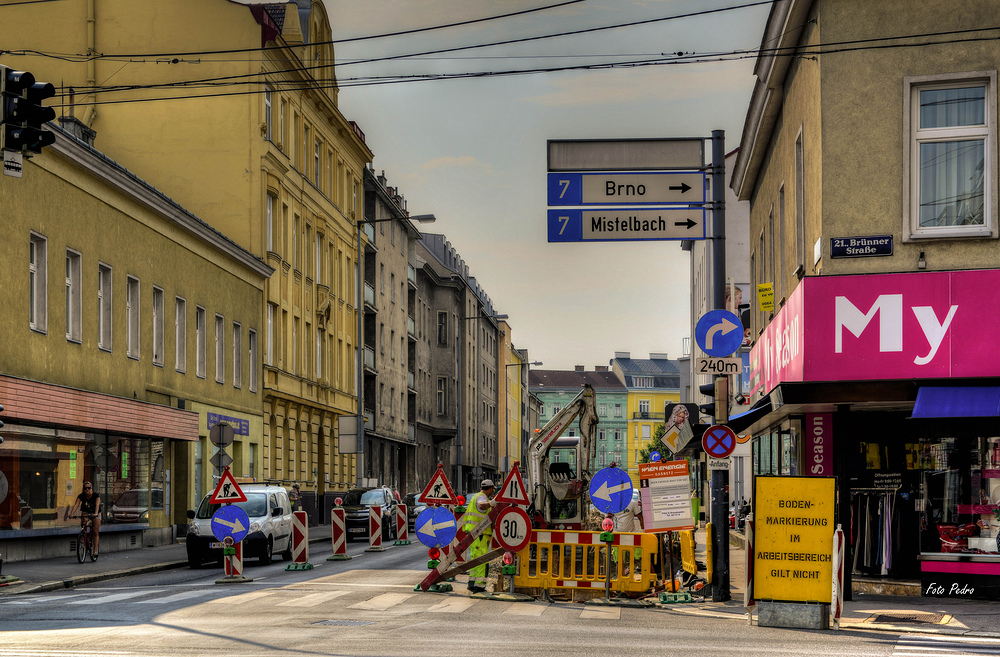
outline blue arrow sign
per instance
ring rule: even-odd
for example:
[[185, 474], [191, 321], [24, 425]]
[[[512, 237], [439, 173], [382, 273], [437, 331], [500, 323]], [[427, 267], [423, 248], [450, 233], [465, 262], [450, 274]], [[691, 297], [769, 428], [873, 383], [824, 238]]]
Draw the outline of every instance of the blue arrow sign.
[[698, 321], [696, 325], [695, 337], [698, 345], [707, 355], [714, 357], [726, 357], [736, 352], [743, 343], [744, 331], [740, 318], [735, 314], [727, 310], [713, 310], [704, 314]]
[[415, 529], [418, 540], [428, 547], [442, 547], [451, 543], [456, 536], [458, 527], [454, 514], [446, 508], [440, 507], [428, 507], [418, 515], [415, 524]]
[[212, 516], [211, 526], [213, 534], [219, 541], [223, 541], [227, 537], [232, 537], [234, 542], [241, 542], [249, 532], [250, 521], [246, 512], [240, 507], [233, 505], [227, 505], [219, 508]]
[[626, 471], [616, 467], [609, 467], [601, 470], [596, 473], [591, 481], [589, 492], [594, 506], [603, 513], [618, 513], [624, 510], [632, 500], [633, 488], [631, 480]]
[[661, 460], [662, 456], [660, 452], [658, 451], [652, 451], [650, 454], [650, 461], [653, 462], [657, 462]]

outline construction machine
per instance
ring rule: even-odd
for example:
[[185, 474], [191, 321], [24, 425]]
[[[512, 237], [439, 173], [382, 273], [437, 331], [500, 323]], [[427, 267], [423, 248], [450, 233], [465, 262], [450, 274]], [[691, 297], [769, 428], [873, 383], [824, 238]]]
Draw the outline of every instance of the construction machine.
[[[529, 513], [536, 528], [549, 528], [579, 530], [584, 529], [589, 509], [589, 487], [592, 474], [590, 470], [595, 450], [598, 420], [595, 391], [591, 385], [586, 384], [581, 392], [568, 404], [557, 413], [529, 441], [527, 448], [527, 485], [532, 504]], [[579, 435], [562, 436], [578, 416], [579, 418]]]

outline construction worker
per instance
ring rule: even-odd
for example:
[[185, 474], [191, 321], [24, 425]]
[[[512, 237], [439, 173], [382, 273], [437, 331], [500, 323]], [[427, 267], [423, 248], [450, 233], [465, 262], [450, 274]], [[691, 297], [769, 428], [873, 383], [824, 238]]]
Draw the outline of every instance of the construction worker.
[[[494, 492], [494, 484], [492, 480], [486, 479], [481, 482], [481, 491], [474, 494], [467, 500], [467, 509], [464, 518], [463, 530], [468, 533], [487, 515], [496, 502], [490, 499]], [[468, 588], [471, 593], [480, 593], [485, 592], [488, 573], [488, 562], [470, 569], [469, 573]], [[485, 530], [469, 547], [469, 559], [472, 560], [488, 553], [492, 535], [492, 527], [488, 526]]]

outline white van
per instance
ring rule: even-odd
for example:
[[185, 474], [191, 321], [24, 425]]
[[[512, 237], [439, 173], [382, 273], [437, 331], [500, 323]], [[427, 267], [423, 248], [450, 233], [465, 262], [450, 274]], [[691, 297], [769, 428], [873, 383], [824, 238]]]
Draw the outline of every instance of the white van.
[[[247, 498], [246, 502], [235, 504], [246, 512], [250, 521], [249, 532], [242, 542], [244, 559], [256, 557], [263, 566], [271, 563], [274, 554], [280, 554], [285, 561], [292, 560], [292, 510], [287, 492], [283, 487], [264, 484], [240, 484], [241, 488]], [[188, 563], [191, 568], [198, 568], [207, 561], [215, 561], [221, 563], [223, 559], [222, 544], [212, 533], [211, 524], [212, 516], [221, 505], [209, 503], [210, 495], [206, 495], [196, 510], [188, 510], [187, 514], [190, 519], [186, 541]]]

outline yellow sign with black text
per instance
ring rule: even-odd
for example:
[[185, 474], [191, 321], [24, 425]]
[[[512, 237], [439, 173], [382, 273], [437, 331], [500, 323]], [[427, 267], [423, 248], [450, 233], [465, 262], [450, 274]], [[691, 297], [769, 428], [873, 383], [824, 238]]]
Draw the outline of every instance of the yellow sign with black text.
[[832, 553], [835, 513], [836, 480], [832, 477], [788, 477], [760, 476], [755, 478], [754, 511], [754, 565], [753, 598], [758, 599], [801, 602], [829, 602], [831, 598], [832, 574]]

